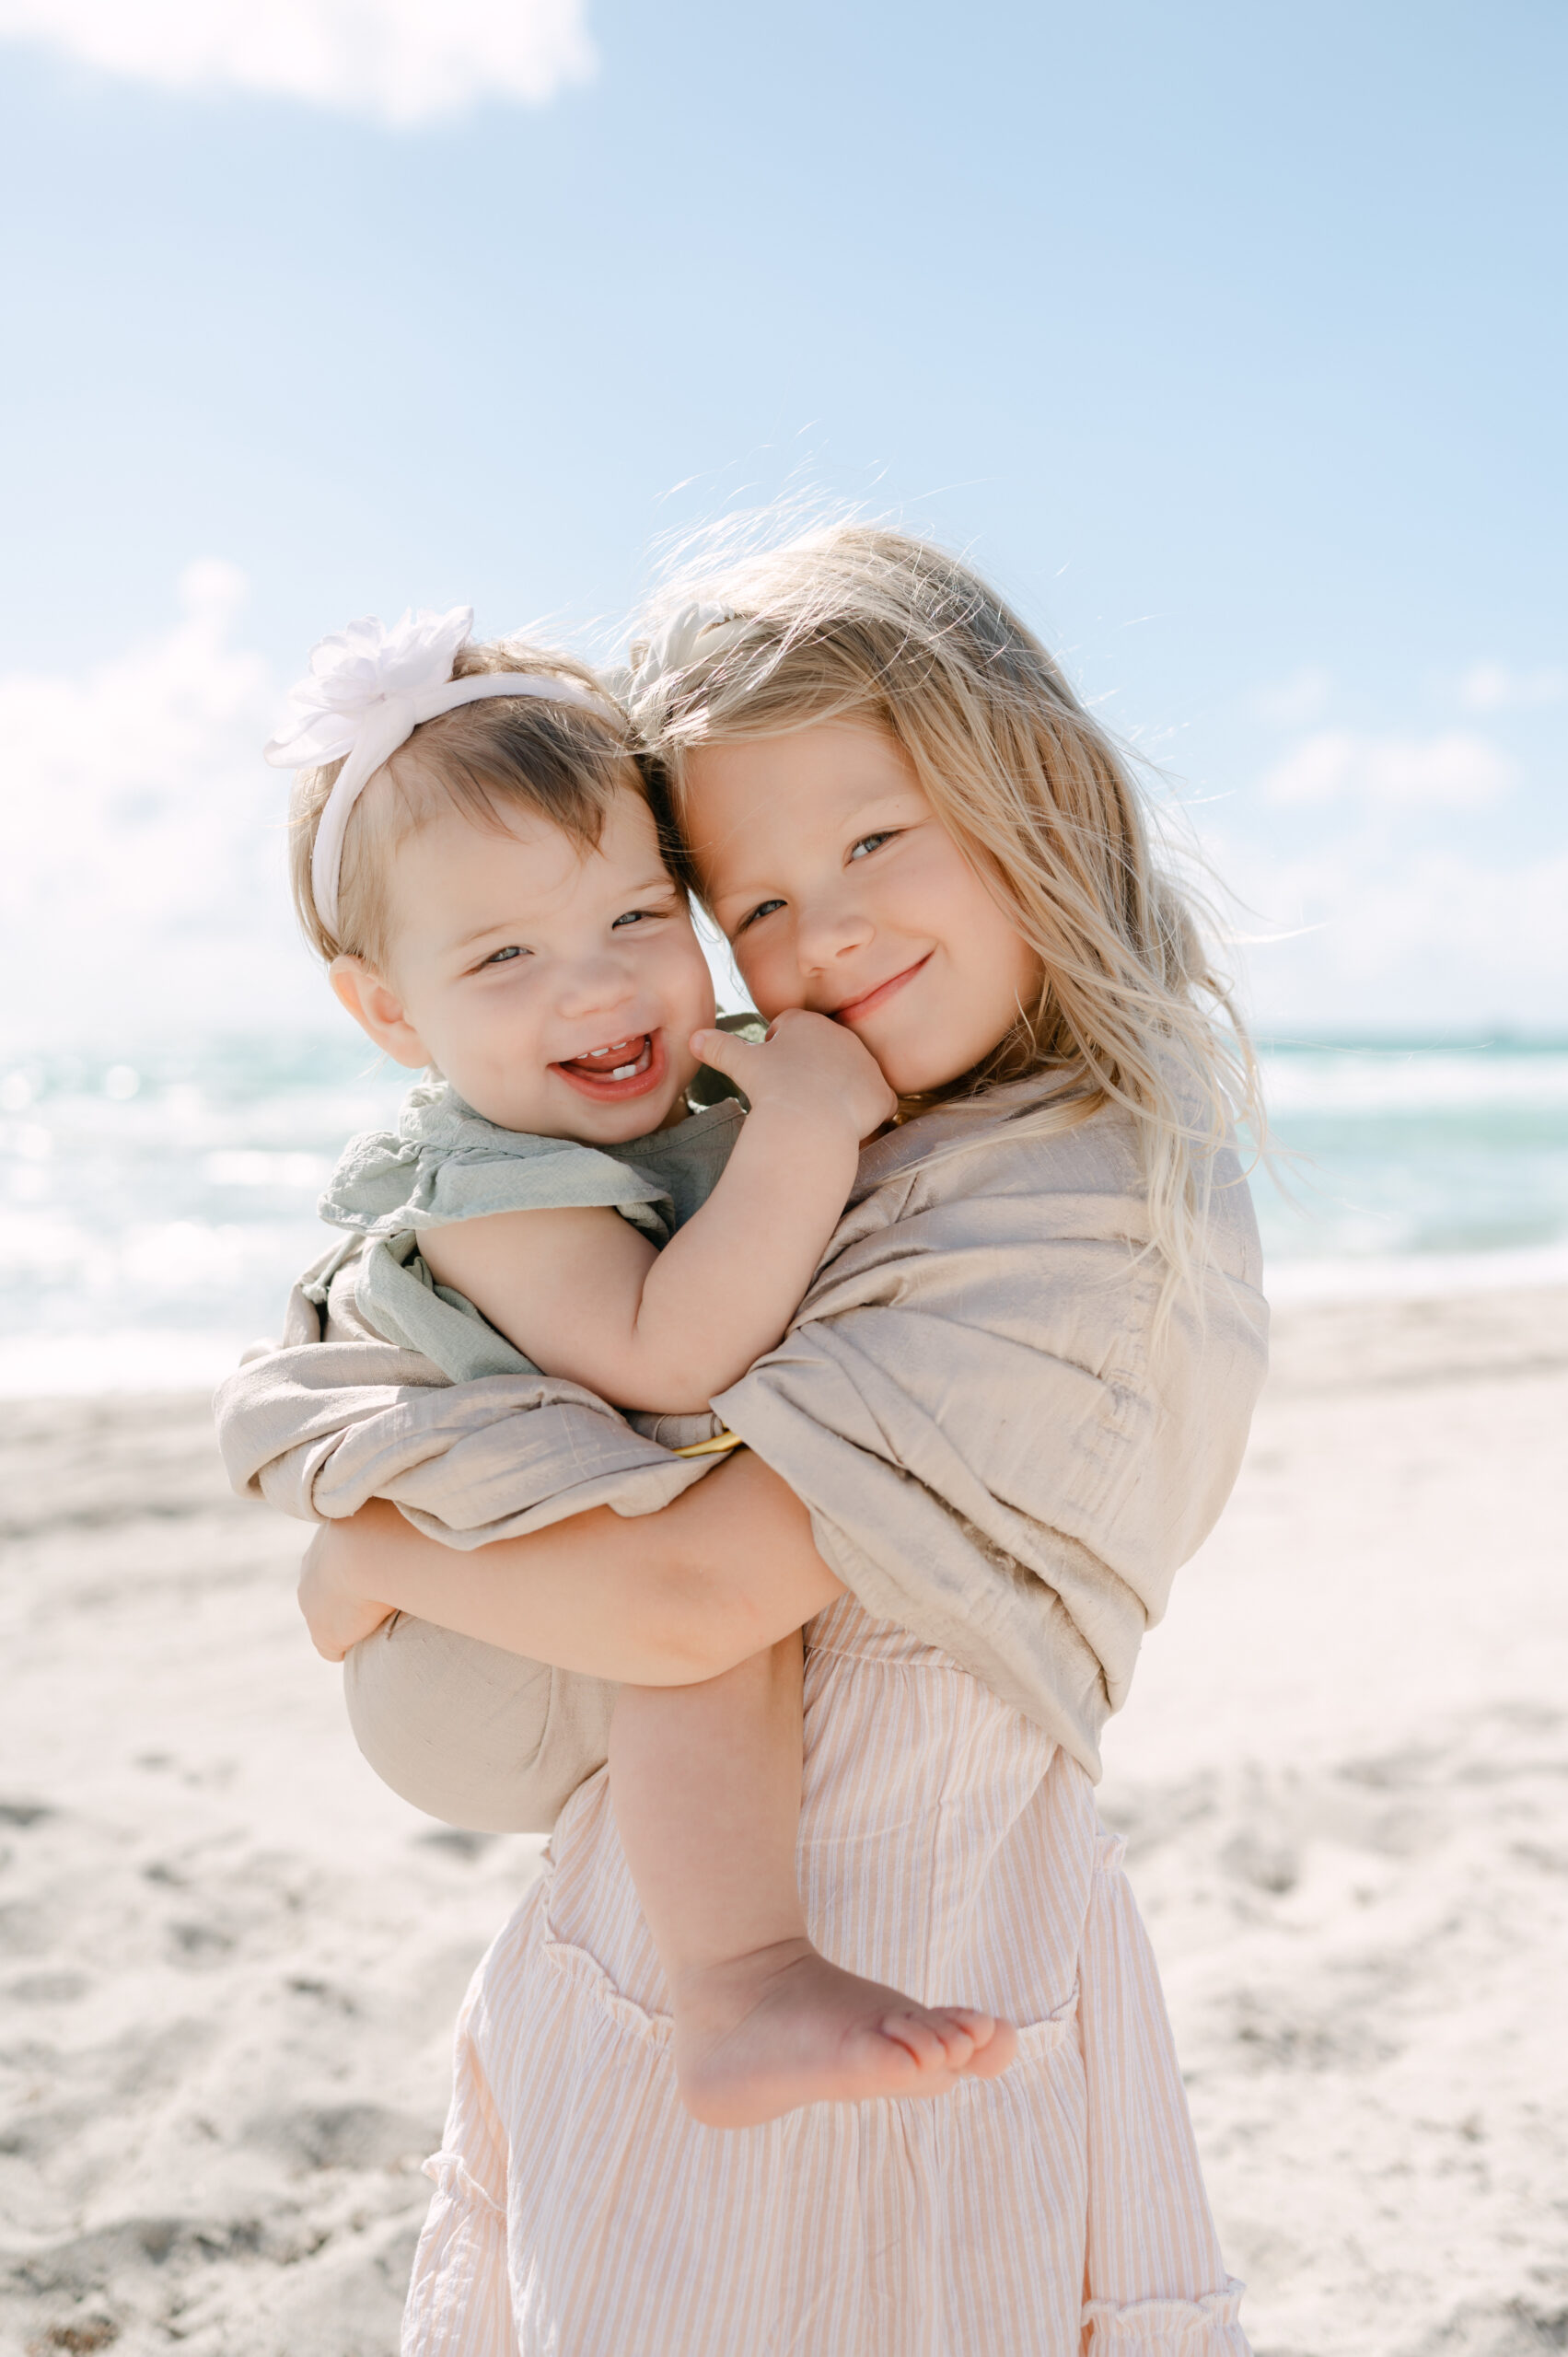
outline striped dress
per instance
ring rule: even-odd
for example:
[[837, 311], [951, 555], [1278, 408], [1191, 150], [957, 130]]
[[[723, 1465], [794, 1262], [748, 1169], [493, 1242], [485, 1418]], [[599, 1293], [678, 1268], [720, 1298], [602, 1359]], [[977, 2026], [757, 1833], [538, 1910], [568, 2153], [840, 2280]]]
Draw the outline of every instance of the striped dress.
[[808, 1628], [802, 1887], [816, 1941], [837, 1962], [930, 2002], [968, 2001], [1020, 2024], [1020, 2056], [1005, 2076], [932, 2100], [812, 2107], [750, 2130], [719, 2132], [694, 2123], [678, 2102], [662, 1976], [621, 1852], [605, 1771], [580, 1788], [561, 1817], [546, 1869], [480, 1965], [459, 2026], [453, 2099], [405, 2314], [405, 2357], [1248, 2357], [1237, 2302], [1216, 2245], [1153, 1956], [1121, 1866], [1121, 1843], [1102, 1831], [1082, 1767], [946, 1656], [843, 1597]]

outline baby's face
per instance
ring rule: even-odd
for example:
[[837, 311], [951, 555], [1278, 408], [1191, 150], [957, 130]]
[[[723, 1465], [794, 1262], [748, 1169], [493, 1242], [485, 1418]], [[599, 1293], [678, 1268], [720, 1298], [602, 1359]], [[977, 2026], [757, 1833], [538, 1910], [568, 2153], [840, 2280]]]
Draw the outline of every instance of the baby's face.
[[482, 828], [450, 812], [400, 845], [390, 879], [390, 973], [382, 979], [410, 1036], [387, 1044], [404, 1063], [432, 1062], [477, 1111], [505, 1128], [605, 1144], [642, 1136], [682, 1115], [684, 1093], [698, 1069], [689, 1036], [714, 1019], [714, 990], [683, 892], [667, 874], [648, 807], [630, 788], [615, 796], [597, 849], [585, 849], [548, 821], [510, 811], [505, 829]]
[[826, 721], [781, 736], [711, 745], [688, 755], [686, 830], [704, 890], [758, 1010], [769, 1018], [798, 1006], [834, 1016], [863, 1040], [899, 1095], [917, 1094], [955, 1081], [997, 1046], [1040, 989], [1042, 966], [932, 808], [898, 742], [877, 726]]

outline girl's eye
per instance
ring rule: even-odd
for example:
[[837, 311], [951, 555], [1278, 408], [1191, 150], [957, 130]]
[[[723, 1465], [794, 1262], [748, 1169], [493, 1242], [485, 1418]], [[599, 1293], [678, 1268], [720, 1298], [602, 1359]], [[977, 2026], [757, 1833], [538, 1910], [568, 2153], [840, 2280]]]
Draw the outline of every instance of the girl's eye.
[[656, 910], [637, 909], [624, 912], [613, 921], [611, 930], [633, 925], [652, 920], [667, 912]]
[[859, 858], [891, 840], [896, 830], [883, 830], [860, 839], [852, 848], [850, 854], [852, 860]]
[[782, 899], [772, 899], [761, 903], [741, 920], [736, 930], [736, 938], [761, 919], [765, 917], [786, 905]]

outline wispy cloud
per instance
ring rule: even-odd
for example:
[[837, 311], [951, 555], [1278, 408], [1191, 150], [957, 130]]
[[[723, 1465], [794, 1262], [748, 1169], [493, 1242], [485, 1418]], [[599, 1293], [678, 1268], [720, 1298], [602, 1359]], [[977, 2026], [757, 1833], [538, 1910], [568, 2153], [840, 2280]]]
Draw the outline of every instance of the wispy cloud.
[[[179, 581], [181, 619], [166, 633], [78, 676], [23, 672], [0, 678], [0, 749], [9, 791], [7, 840], [14, 855], [0, 864], [0, 905], [19, 916], [22, 904], [79, 877], [99, 838], [107, 868], [122, 874], [138, 841], [163, 834], [169, 826], [205, 828], [207, 814], [229, 811], [247, 772], [256, 772], [257, 732], [269, 714], [270, 680], [263, 658], [232, 644], [234, 624], [246, 595], [245, 577], [230, 563], [211, 560], [190, 564]], [[167, 900], [168, 880], [156, 897]]]
[[309, 965], [291, 937], [283, 855], [286, 781], [263, 766], [258, 750], [274, 718], [277, 687], [262, 656], [235, 642], [246, 584], [235, 566], [210, 560], [191, 565], [180, 579], [181, 616], [168, 631], [78, 675], [27, 673], [0, 677], [0, 770], [6, 790], [6, 856], [0, 864], [0, 1002], [31, 1032], [87, 1033], [150, 1021], [268, 1024], [283, 1000], [295, 1011], [310, 1002]]
[[1464, 708], [1476, 713], [1547, 706], [1568, 698], [1568, 668], [1545, 666], [1529, 671], [1514, 670], [1498, 661], [1484, 661], [1472, 666], [1459, 682], [1459, 702]]
[[1466, 1028], [1494, 1022], [1561, 1031], [1568, 1001], [1568, 938], [1560, 913], [1568, 901], [1568, 851], [1526, 860], [1488, 857], [1443, 844], [1411, 852], [1353, 831], [1308, 852], [1281, 855], [1257, 844], [1210, 835], [1211, 857], [1249, 911], [1248, 997], [1261, 1027]]
[[290, 99], [402, 127], [429, 122], [488, 98], [540, 104], [592, 75], [598, 61], [584, 21], [583, 0], [0, 0], [0, 39], [43, 45], [112, 75], [177, 91], [239, 90]]
[[1319, 805], [1348, 799], [1365, 804], [1423, 806], [1437, 808], [1470, 808], [1488, 803], [1504, 792], [1513, 781], [1513, 765], [1496, 747], [1472, 732], [1450, 731], [1425, 737], [1362, 735], [1338, 729], [1310, 736], [1265, 776], [1262, 790], [1267, 800], [1278, 807]]

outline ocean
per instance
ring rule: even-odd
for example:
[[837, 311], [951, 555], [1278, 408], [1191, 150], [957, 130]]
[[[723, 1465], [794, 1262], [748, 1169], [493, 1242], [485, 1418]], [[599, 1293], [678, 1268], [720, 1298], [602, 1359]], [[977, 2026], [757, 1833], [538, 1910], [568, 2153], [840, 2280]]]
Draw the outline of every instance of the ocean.
[[[218, 1379], [248, 1343], [275, 1332], [290, 1281], [324, 1246], [314, 1201], [348, 1134], [391, 1121], [408, 1077], [345, 1037], [302, 1037], [282, 1044], [229, 1038], [189, 1042], [109, 1062], [59, 1053], [16, 1058], [0, 1074], [0, 1186], [6, 1204], [6, 1251], [0, 1265], [0, 1394], [200, 1387]], [[1384, 1042], [1273, 1043], [1262, 1060], [1278, 1157], [1253, 1178], [1272, 1294], [1278, 1299], [1568, 1281], [1568, 1041]]]

